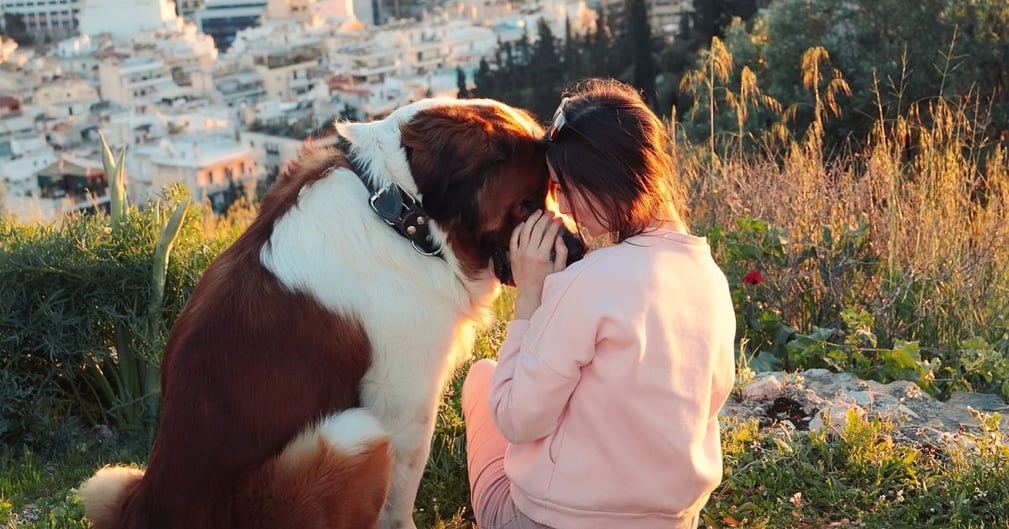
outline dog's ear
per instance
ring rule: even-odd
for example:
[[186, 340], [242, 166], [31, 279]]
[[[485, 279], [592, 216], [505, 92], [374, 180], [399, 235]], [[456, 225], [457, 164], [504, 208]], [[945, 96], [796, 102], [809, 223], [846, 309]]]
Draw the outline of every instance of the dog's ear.
[[[491, 106], [469, 105], [452, 105], [432, 108], [422, 111], [401, 126], [401, 142], [407, 153], [412, 174], [427, 211], [436, 219], [445, 220], [469, 215], [477, 211], [475, 202], [486, 181], [495, 177], [505, 163], [515, 158], [518, 140], [524, 137], [529, 141], [530, 132], [520, 130], [518, 124], [498, 108]], [[463, 218], [468, 222], [479, 222], [476, 218]]]

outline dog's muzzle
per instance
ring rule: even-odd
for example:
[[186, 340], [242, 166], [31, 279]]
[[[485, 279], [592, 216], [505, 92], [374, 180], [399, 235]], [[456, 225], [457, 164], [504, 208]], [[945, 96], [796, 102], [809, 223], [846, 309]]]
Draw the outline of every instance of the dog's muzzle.
[[[501, 283], [508, 286], [515, 286], [513, 279], [510, 261], [510, 250], [506, 247], [497, 247], [492, 255], [494, 270], [495, 274]], [[570, 231], [566, 226], [562, 228], [561, 237], [567, 248], [567, 254], [566, 265], [570, 266], [573, 263], [583, 258], [587, 251], [587, 246], [581, 237], [577, 233]], [[551, 248], [551, 262], [555, 259], [556, 251]]]

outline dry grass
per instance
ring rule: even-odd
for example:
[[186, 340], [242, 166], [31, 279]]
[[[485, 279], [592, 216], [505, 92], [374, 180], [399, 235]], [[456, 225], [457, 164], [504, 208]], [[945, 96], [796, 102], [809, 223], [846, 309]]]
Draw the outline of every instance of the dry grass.
[[[829, 86], [836, 92], [843, 89], [836, 76], [828, 82], [807, 71], [810, 89], [826, 87], [816, 95], [815, 120], [801, 139], [784, 135], [791, 115], [789, 108], [779, 114], [780, 121], [760, 136], [750, 135], [754, 147], [742, 154], [735, 139], [725, 142], [722, 154], [713, 156], [710, 142], [694, 145], [681, 143], [673, 148], [689, 193], [688, 204], [699, 232], [717, 225], [731, 230], [741, 219], [758, 219], [785, 230], [793, 263], [798, 261], [798, 253], [812, 249], [833, 250], [823, 228], [836, 235], [865, 225], [872, 251], [882, 264], [877, 273], [861, 277], [861, 284], [834, 285], [811, 265], [780, 273], [809, 275], [803, 281], [771, 275], [785, 293], [788, 281], [814, 291], [822, 306], [867, 308], [891, 336], [920, 339], [929, 344], [952, 343], [974, 335], [996, 340], [1007, 329], [1005, 312], [1009, 302], [1009, 161], [1004, 147], [983, 136], [989, 117], [983, 104], [940, 99], [911, 106], [906, 115], [890, 118], [881, 115], [867, 144], [829, 152], [823, 143], [822, 121], [839, 112]], [[816, 312], [781, 303], [786, 321], [803, 328], [824, 322], [810, 321]], [[804, 61], [804, 69], [814, 68], [818, 61]]]

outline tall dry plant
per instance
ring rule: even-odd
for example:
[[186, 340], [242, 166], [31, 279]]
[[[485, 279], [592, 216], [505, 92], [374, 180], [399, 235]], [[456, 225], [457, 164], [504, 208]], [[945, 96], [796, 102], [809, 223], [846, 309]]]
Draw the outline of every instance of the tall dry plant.
[[[899, 117], [880, 114], [869, 142], [845, 153], [824, 152], [823, 122], [841, 113], [836, 96], [849, 90], [839, 71], [829, 67], [829, 57], [823, 49], [811, 49], [803, 57], [803, 82], [815, 100], [813, 120], [803, 137], [780, 142], [780, 132], [794, 116], [794, 106], [784, 111], [760, 148], [745, 154], [725, 152], [715, 174], [708, 163], [708, 147], [682, 145], [675, 151], [699, 232], [716, 225], [731, 230], [742, 219], [758, 219], [783, 229], [787, 256], [785, 269], [766, 271], [767, 285], [778, 293], [777, 308], [787, 323], [800, 328], [837, 322], [817, 320], [846, 306], [870, 310], [883, 338], [920, 339], [924, 345], [954, 345], [973, 335], [997, 341], [1006, 332], [1009, 301], [1009, 162], [1004, 148], [982, 135], [989, 117], [986, 108], [971, 97], [912, 103]], [[870, 250], [882, 265], [875, 271], [851, 260], [865, 257], [827, 255], [847, 251], [837, 245], [837, 234], [853, 233], [865, 227]], [[798, 300], [817, 300], [818, 308], [796, 306]]]
[[717, 112], [717, 103], [716, 92], [725, 88], [719, 85], [728, 82], [734, 69], [733, 56], [717, 36], [712, 38], [709, 50], [702, 50], [700, 54], [703, 67], [686, 73], [681, 80], [679, 91], [693, 94], [694, 102], [691, 113], [691, 118], [695, 117], [703, 102], [707, 104], [709, 131], [709, 160], [712, 169], [717, 166], [718, 160], [716, 148], [715, 120]]

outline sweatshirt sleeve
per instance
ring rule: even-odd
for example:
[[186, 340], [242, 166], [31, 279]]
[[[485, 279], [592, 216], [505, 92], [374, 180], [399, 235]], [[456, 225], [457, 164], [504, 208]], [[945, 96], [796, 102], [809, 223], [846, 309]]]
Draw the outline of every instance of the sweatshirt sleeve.
[[572, 284], [549, 280], [560, 274], [552, 274], [545, 285], [543, 303], [533, 314], [530, 320], [515, 320], [509, 324], [507, 337], [500, 350], [489, 398], [494, 421], [506, 439], [513, 443], [529, 442], [545, 437], [554, 431], [571, 394], [580, 379], [582, 367], [591, 361], [595, 353], [595, 340], [598, 321], [592, 314], [592, 305], [584, 303], [579, 292]]

